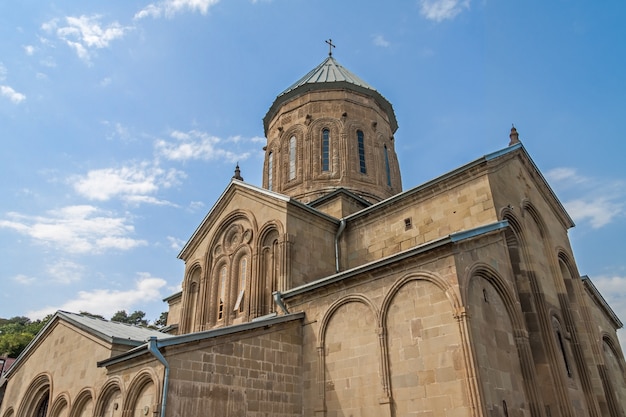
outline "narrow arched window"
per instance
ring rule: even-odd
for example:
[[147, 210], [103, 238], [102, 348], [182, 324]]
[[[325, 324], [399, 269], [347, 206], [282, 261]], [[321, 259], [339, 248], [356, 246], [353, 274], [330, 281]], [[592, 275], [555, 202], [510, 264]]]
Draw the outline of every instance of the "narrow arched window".
[[385, 144], [384, 147], [384, 154], [385, 170], [386, 176], [387, 186], [391, 186], [391, 178], [389, 160], [388, 150]]
[[273, 188], [273, 154], [271, 151], [268, 155], [268, 189], [271, 191]]
[[321, 161], [322, 165], [322, 171], [329, 171], [329, 157], [330, 137], [330, 133], [329, 129], [324, 129], [322, 132], [322, 157]]
[[358, 150], [360, 171], [362, 174], [366, 174], [365, 154], [364, 141], [364, 136], [362, 131], [358, 130], [357, 133]]
[[289, 180], [292, 180], [296, 178], [296, 144], [297, 144], [295, 135], [290, 138], [289, 145]]
[[560, 330], [556, 331], [557, 338], [563, 359], [567, 374], [568, 377], [572, 377], [572, 373], [570, 365], [567, 354], [565, 348], [565, 346], [562, 335]]
[[219, 284], [219, 288], [218, 292], [219, 296], [218, 305], [218, 320], [222, 320], [224, 317], [224, 307], [226, 294], [227, 269], [225, 265], [220, 271]]
[[244, 302], [246, 285], [248, 268], [247, 263], [247, 257], [242, 257], [240, 262], [239, 269], [239, 292], [237, 300], [233, 311], [244, 312]]

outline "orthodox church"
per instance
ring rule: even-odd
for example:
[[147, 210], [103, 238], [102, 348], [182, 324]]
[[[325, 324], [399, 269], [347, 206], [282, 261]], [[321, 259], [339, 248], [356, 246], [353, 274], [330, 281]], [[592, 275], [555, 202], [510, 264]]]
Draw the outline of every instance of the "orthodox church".
[[244, 182], [238, 167], [233, 178], [178, 255], [185, 264], [182, 291], [165, 299], [169, 306], [168, 327], [159, 332], [59, 311], [7, 372], [0, 417], [175, 417], [214, 416], [338, 417], [342, 416], [505, 417], [626, 417], [626, 364], [615, 332], [623, 325], [588, 278], [579, 274], [567, 233], [573, 222], [520, 141], [516, 129], [511, 129], [509, 146], [479, 158], [416, 187], [403, 191], [394, 135], [398, 126], [392, 105], [377, 90], [329, 57], [278, 96], [263, 119], [266, 139], [262, 188]]

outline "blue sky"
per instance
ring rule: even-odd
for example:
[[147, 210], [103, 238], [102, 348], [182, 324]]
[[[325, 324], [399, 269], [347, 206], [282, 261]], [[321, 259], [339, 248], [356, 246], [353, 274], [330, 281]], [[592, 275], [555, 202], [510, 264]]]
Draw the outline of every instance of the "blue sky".
[[335, 59], [379, 90], [393, 104], [400, 127], [395, 136], [405, 190], [507, 145], [511, 124], [578, 226], [569, 232], [580, 273], [589, 275], [621, 318], [626, 321], [626, 174], [622, 131], [626, 105], [626, 5], [621, 1], [536, 1], [516, 2], [461, 0], [366, 1], [294, 0], [182, 0], [110, 2], [11, 0], [0, 3], [0, 193], [0, 280], [0, 317], [24, 315], [36, 318], [57, 309], [84, 310], [110, 317], [116, 310], [144, 310], [152, 321], [167, 307], [160, 299], [178, 290], [185, 267], [176, 255], [228, 183], [238, 161], [246, 181], [260, 186], [264, 136], [261, 120], [277, 95], [327, 57], [326, 39], [333, 38]]

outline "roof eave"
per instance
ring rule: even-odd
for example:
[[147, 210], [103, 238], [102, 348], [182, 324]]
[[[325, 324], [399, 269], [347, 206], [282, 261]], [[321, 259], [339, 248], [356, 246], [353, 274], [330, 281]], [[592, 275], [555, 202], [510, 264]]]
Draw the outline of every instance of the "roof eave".
[[378, 91], [344, 81], [332, 81], [334, 82], [306, 83], [301, 85], [278, 96], [273, 103], [263, 119], [264, 131], [267, 138], [269, 128], [269, 124], [276, 115], [281, 107], [286, 103], [313, 91], [336, 90], [346, 90], [351, 91], [372, 97], [383, 110], [387, 114], [392, 132], [395, 133], [398, 128], [398, 124], [393, 107], [389, 101]]

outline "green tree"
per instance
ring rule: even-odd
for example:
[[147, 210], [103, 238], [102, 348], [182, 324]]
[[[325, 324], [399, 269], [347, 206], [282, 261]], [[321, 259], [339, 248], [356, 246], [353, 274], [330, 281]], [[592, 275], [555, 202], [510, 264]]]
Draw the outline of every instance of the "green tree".
[[80, 314], [84, 316], [100, 319], [105, 320], [107, 319], [103, 316], [98, 314], [93, 314], [86, 311], [79, 311], [79, 315]]
[[41, 320], [31, 321], [28, 317], [18, 316], [8, 319], [0, 318], [0, 355], [5, 355], [11, 357], [17, 357], [44, 326], [51, 319], [52, 315], [49, 315]]
[[160, 329], [166, 326], [167, 324], [168, 312], [162, 312], [157, 320], [154, 321], [153, 325], [158, 329]]
[[145, 312], [137, 310], [130, 314], [129, 314], [124, 310], [119, 310], [111, 317], [111, 321], [146, 327], [148, 326], [148, 322], [145, 318]]

